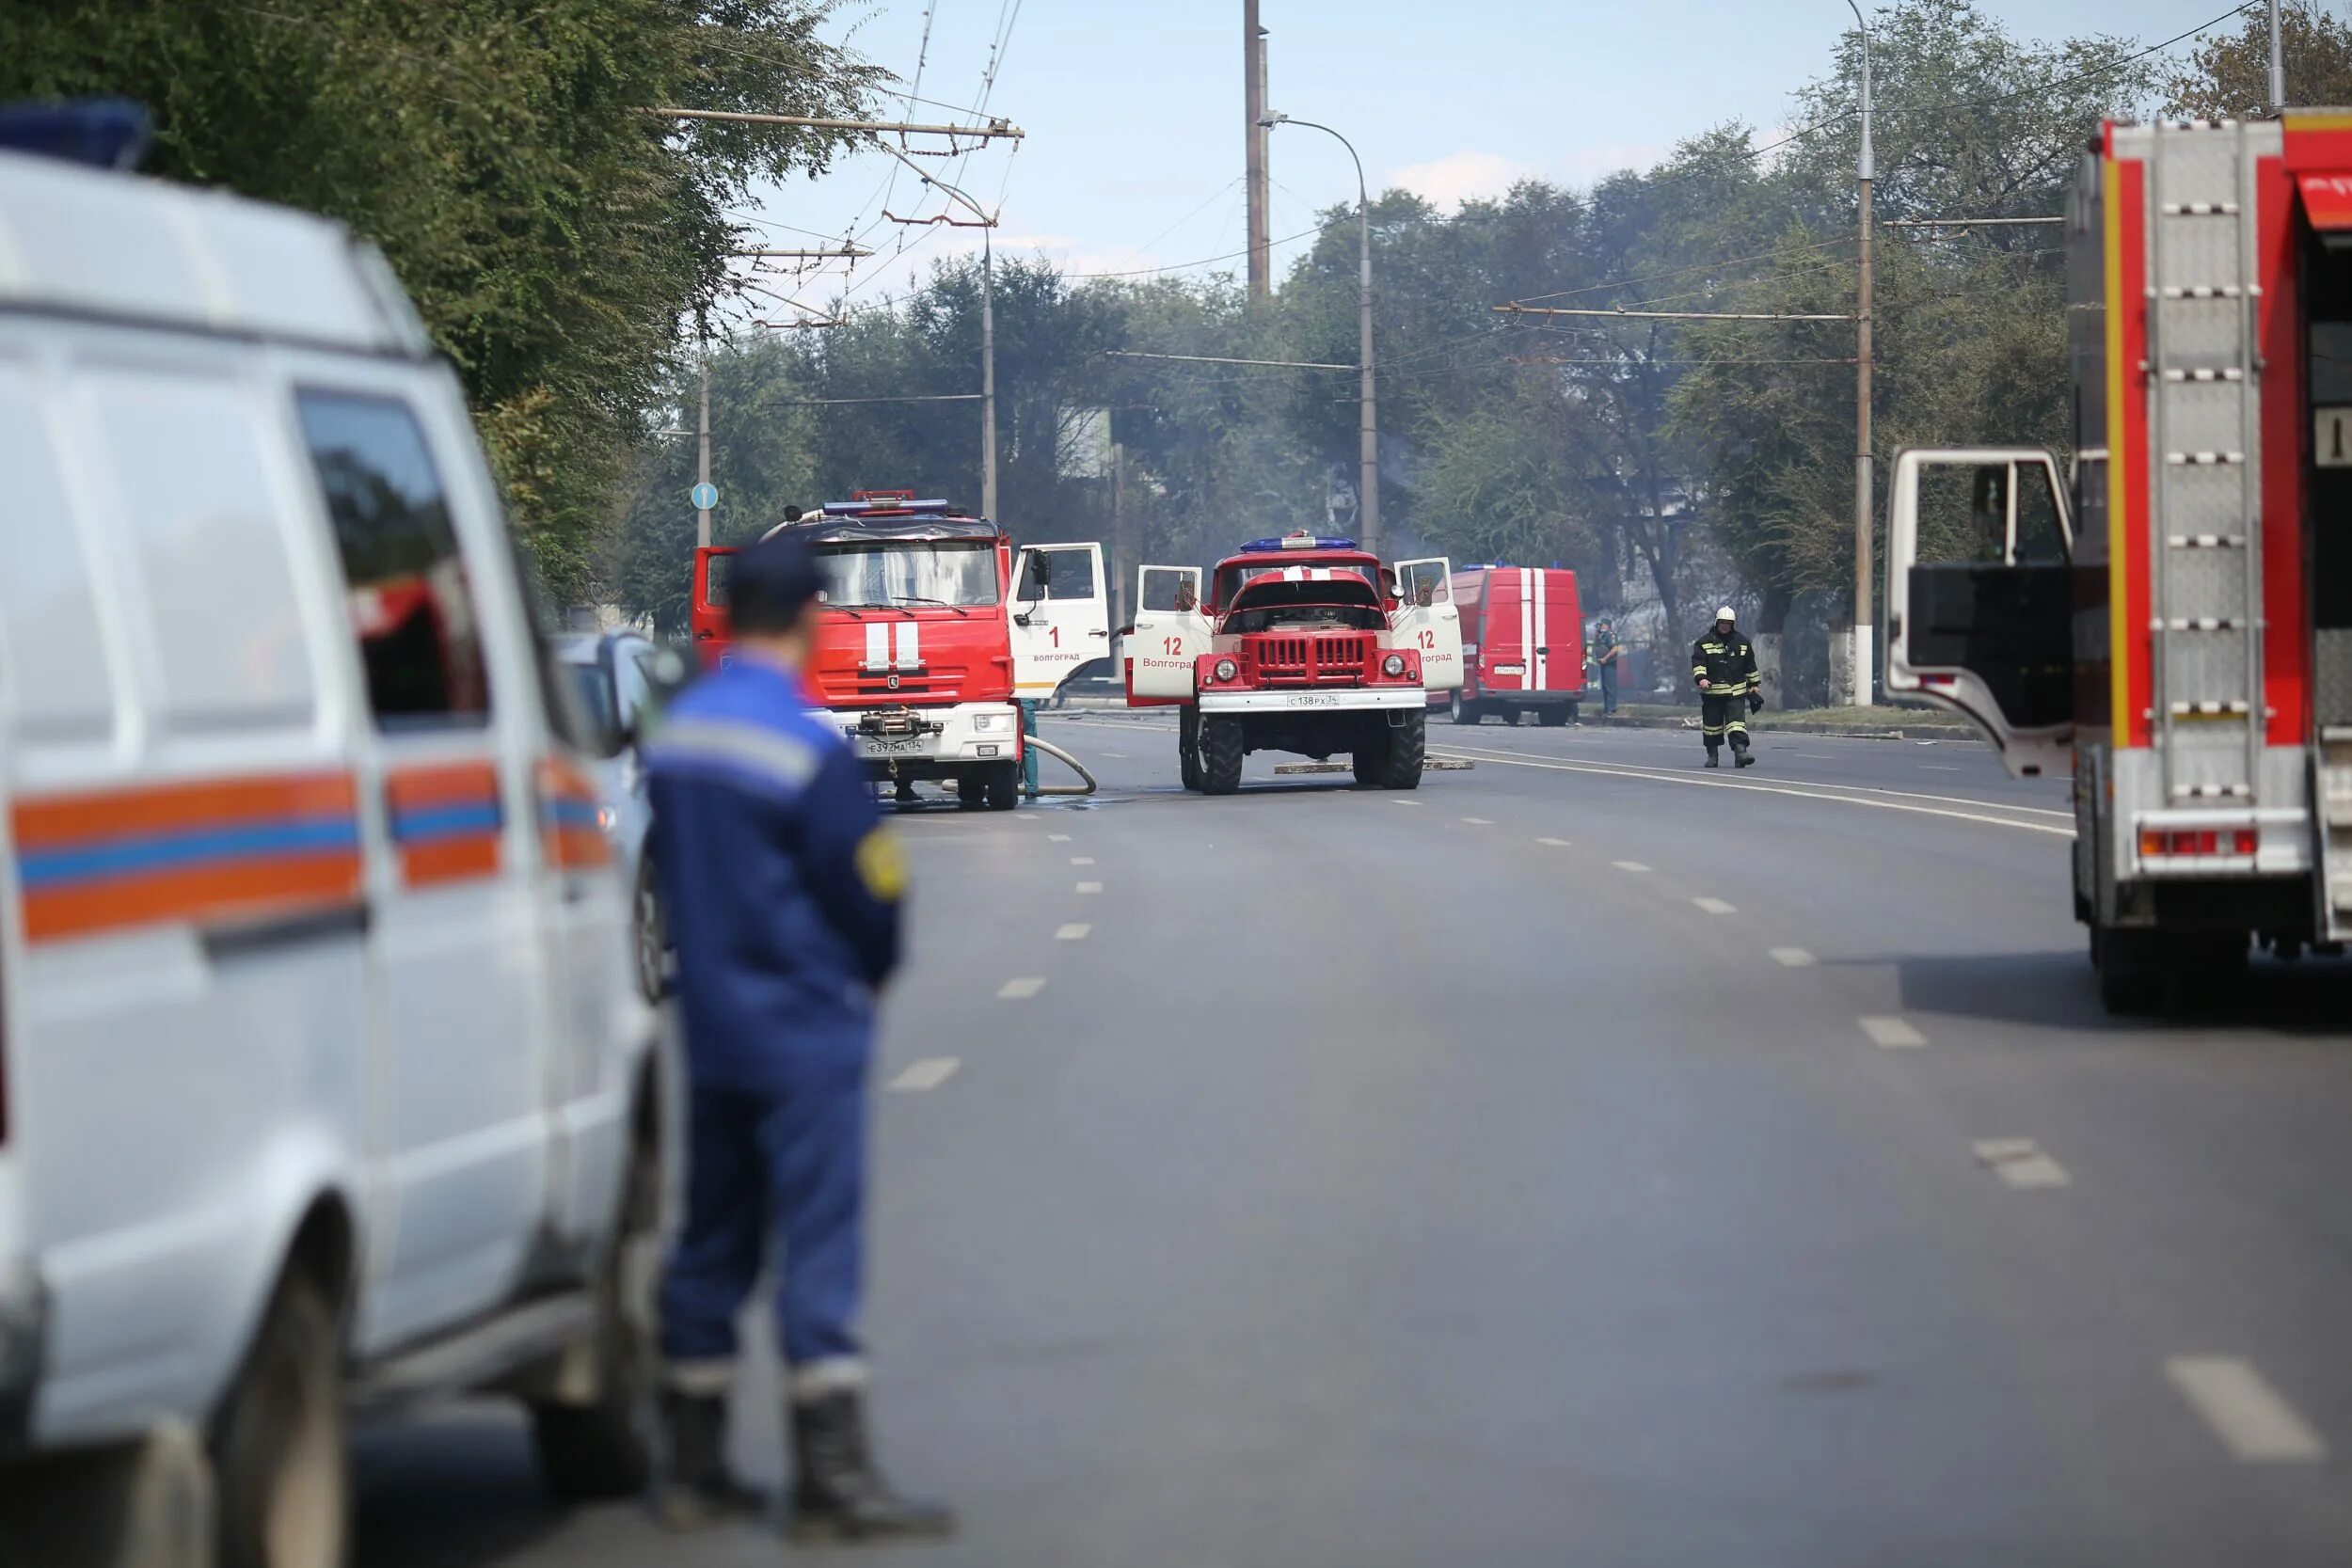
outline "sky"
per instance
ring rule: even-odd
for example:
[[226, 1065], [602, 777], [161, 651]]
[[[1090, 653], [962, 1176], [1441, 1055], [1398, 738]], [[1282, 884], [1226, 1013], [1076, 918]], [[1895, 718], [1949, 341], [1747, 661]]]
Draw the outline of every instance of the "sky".
[[[1576, 184], [1658, 160], [1678, 140], [1735, 117], [1765, 130], [1788, 120], [1792, 89], [1825, 71], [1852, 15], [1839, 0], [1621, 0], [1605, 8], [1562, 0], [1263, 0], [1271, 108], [1329, 124], [1352, 141], [1375, 187], [1406, 186], [1449, 209], [1463, 198], [1496, 195], [1523, 174]], [[1242, 269], [1243, 78], [1240, 0], [842, 0], [827, 30], [933, 104], [889, 103], [891, 112], [935, 122], [982, 105], [987, 109], [1027, 133], [957, 160], [918, 159], [999, 214], [998, 253], [1042, 255], [1077, 275], [1172, 268], [1188, 275]], [[782, 290], [817, 305], [848, 289], [853, 309], [902, 292], [935, 259], [979, 248], [977, 230], [898, 226], [882, 215], [932, 216], [950, 204], [885, 154], [855, 152], [824, 176], [765, 188], [744, 216], [768, 225], [769, 244], [805, 246], [849, 235], [882, 253], [845, 277], [837, 265]], [[1980, 0], [1979, 9], [2025, 39], [2104, 34], [2151, 44], [2210, 20], [2232, 0]], [[1284, 126], [1271, 137], [1271, 235], [1302, 236], [1319, 209], [1355, 198], [1354, 168], [1340, 143], [1317, 131]], [[1311, 241], [1300, 236], [1276, 247], [1276, 274]], [[758, 295], [765, 318], [796, 319], [790, 308]]]

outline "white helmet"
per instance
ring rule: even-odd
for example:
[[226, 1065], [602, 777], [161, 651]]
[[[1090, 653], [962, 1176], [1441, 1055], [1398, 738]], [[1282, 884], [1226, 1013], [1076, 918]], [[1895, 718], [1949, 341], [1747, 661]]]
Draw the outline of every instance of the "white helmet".
[[1736, 622], [1736, 618], [1733, 609], [1727, 605], [1718, 610], [1716, 620], [1720, 622]]

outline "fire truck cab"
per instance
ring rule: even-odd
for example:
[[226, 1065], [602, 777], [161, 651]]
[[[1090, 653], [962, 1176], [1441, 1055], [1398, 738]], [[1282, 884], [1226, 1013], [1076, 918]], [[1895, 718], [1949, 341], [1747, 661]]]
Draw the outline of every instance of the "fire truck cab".
[[1216, 566], [1204, 599], [1198, 568], [1145, 565], [1139, 569], [1136, 618], [1125, 644], [1130, 705], [1179, 706], [1180, 768], [1185, 787], [1221, 795], [1238, 788], [1247, 753], [1267, 749], [1321, 759], [1348, 752], [1359, 783], [1371, 787], [1417, 788], [1422, 768], [1428, 691], [1452, 689], [1462, 681], [1462, 646], [1448, 562], [1440, 557], [1385, 565], [1349, 540], [1296, 533], [1252, 541]]
[[2244, 966], [2251, 936], [2290, 957], [2307, 944], [2336, 951], [2352, 934], [2352, 115], [2330, 110], [2265, 121], [2106, 126], [2085, 161], [2067, 219], [2074, 450], [2066, 483], [2052, 453], [2028, 448], [1904, 451], [1895, 465], [1888, 530], [1887, 687], [1953, 706], [1983, 728], [2014, 775], [2074, 772], [2074, 901], [2109, 1007], [2137, 1012]]
[[[790, 531], [807, 543], [826, 578], [806, 679], [874, 779], [910, 785], [914, 780], [954, 780], [963, 805], [1009, 810], [1018, 800], [1025, 740], [1015, 698], [1049, 698], [1063, 678], [1108, 648], [1107, 604], [1099, 543], [1049, 544], [1014, 547], [1002, 526], [906, 491], [863, 491], [769, 531]], [[706, 664], [724, 662], [729, 645], [725, 584], [729, 547], [697, 549], [692, 597], [692, 636]]]

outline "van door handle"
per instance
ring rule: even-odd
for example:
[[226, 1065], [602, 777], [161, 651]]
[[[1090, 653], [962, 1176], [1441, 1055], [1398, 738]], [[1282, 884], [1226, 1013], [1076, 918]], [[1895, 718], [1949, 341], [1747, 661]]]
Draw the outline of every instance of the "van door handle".
[[217, 964], [276, 953], [300, 946], [364, 936], [371, 927], [372, 910], [364, 901], [346, 906], [251, 922], [205, 927], [199, 936], [207, 961]]

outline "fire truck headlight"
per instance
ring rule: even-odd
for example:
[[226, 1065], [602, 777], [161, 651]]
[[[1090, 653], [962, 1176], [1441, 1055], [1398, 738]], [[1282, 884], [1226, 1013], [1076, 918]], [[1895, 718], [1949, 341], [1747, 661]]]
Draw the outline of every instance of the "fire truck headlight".
[[976, 732], [990, 732], [996, 729], [1004, 716], [993, 714], [983, 714], [973, 717], [972, 726]]
[[1383, 660], [1382, 668], [1385, 674], [1391, 677], [1400, 677], [1406, 673], [1406, 661], [1401, 653], [1391, 652]]
[[1230, 658], [1219, 658], [1213, 668], [1214, 678], [1220, 682], [1228, 682], [1237, 678], [1238, 667], [1235, 661]]

